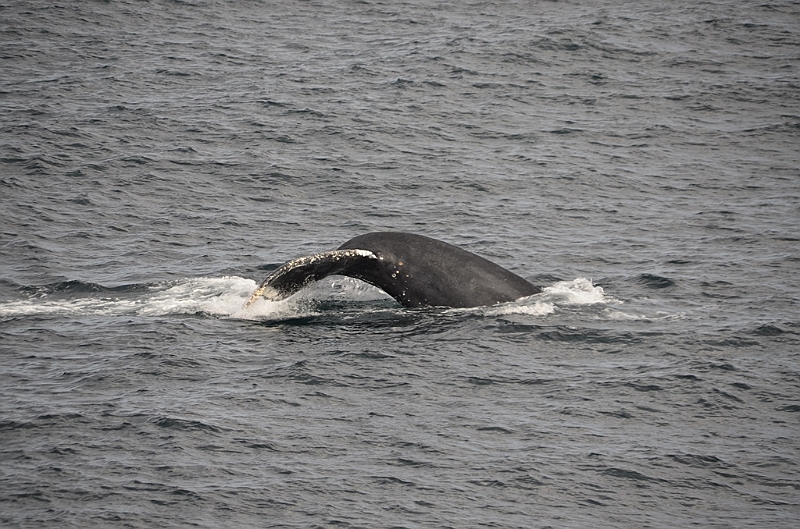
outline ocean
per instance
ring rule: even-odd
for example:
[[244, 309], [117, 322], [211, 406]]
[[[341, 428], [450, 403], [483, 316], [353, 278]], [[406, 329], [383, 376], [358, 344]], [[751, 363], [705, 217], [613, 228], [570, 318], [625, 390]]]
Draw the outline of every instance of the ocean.
[[[133, 1], [56, 3], [32, 0], [0, 4], [0, 525], [4, 527], [499, 527], [797, 527], [800, 521], [800, 6], [797, 2], [445, 1]], [[378, 289], [350, 278], [330, 276], [284, 301], [243, 304], [266, 275], [288, 260], [332, 249], [370, 231], [405, 231], [437, 238], [485, 257], [542, 287], [543, 293], [511, 303], [470, 309], [404, 308]]]

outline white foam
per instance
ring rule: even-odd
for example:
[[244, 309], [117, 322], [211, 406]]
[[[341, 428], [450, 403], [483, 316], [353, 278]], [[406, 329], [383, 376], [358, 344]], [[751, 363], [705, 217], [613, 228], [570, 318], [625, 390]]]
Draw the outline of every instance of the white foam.
[[603, 304], [610, 303], [620, 303], [615, 299], [605, 295], [602, 287], [594, 285], [590, 280], [583, 278], [578, 278], [571, 281], [564, 281], [555, 283], [549, 287], [545, 287], [541, 293], [512, 302], [483, 309], [484, 314], [493, 316], [500, 315], [520, 314], [538, 316], [554, 313], [557, 306]]
[[74, 300], [58, 300], [50, 301], [37, 298], [0, 303], [0, 317], [6, 317], [40, 315], [73, 314], [77, 315], [108, 314], [115, 312], [130, 312], [136, 302], [126, 300], [122, 301], [104, 298], [89, 298]]
[[257, 287], [256, 283], [252, 280], [234, 276], [225, 276], [218, 278], [197, 278], [184, 280], [167, 289], [148, 296], [141, 300], [141, 305], [136, 312], [140, 315], [190, 314], [203, 313], [218, 316], [230, 316], [241, 310], [250, 294]]
[[624, 311], [608, 308], [604, 312], [604, 317], [611, 320], [634, 321], [644, 321], [651, 322], [663, 320], [678, 320], [686, 318], [686, 312], [680, 312], [672, 313], [661, 311], [657, 311], [651, 314], [635, 314], [630, 311]]
[[142, 301], [142, 306], [136, 311], [139, 315], [204, 314], [225, 318], [252, 320], [270, 320], [302, 317], [317, 314], [312, 309], [312, 304], [305, 302], [304, 295], [297, 295], [283, 301], [271, 301], [261, 297], [245, 309], [245, 304], [257, 286], [256, 281], [235, 276], [227, 276], [219, 278], [200, 278], [184, 280], [168, 289], [150, 296]]
[[498, 316], [516, 314], [520, 314], [536, 316], [543, 316], [551, 313], [555, 311], [555, 304], [543, 301], [527, 301], [527, 297], [524, 301], [519, 300], [515, 302], [507, 303], [487, 308], [481, 309], [484, 314], [490, 316]]
[[245, 311], [244, 304], [257, 285], [253, 280], [234, 276], [226, 276], [213, 278], [205, 277], [181, 280], [167, 286], [154, 286], [147, 292], [138, 294], [134, 297], [87, 297], [76, 299], [59, 299], [51, 300], [46, 296], [0, 303], [0, 317], [40, 315], [125, 315], [158, 316], [174, 314], [206, 314], [215, 316], [245, 319], [271, 319], [306, 315], [295, 301], [270, 302], [261, 298]]
[[[312, 300], [341, 300], [374, 301], [388, 298], [384, 292], [364, 282], [344, 277], [334, 277], [321, 281], [285, 300], [277, 302], [259, 298], [245, 310], [245, 303], [257, 286], [256, 281], [236, 276], [186, 278], [167, 285], [154, 286], [147, 292], [117, 297], [91, 297], [49, 300], [47, 296], [0, 303], [0, 317], [39, 315], [122, 315], [161, 316], [173, 314], [204, 314], [222, 318], [254, 320], [269, 320], [310, 316], [318, 313]], [[605, 294], [602, 288], [583, 278], [560, 282], [545, 288], [542, 293], [498, 306], [472, 309], [489, 316], [515, 314], [542, 316], [554, 312], [557, 306], [620, 303]]]
[[558, 300], [561, 304], [578, 305], [584, 305], [604, 303], [619, 303], [619, 301], [605, 295], [603, 288], [595, 285], [589, 280], [585, 278], [578, 278], [571, 281], [566, 281], [558, 282], [549, 287], [543, 288], [543, 295], [551, 297]]

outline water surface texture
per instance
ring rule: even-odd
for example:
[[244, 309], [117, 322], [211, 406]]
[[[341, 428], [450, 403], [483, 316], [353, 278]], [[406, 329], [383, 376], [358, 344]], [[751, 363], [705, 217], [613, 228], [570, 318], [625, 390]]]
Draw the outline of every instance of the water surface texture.
[[[0, 3], [0, 525], [11, 527], [775, 527], [798, 527], [800, 519], [800, 8], [797, 2], [579, 2], [185, 1], [53, 2], [33, 1]], [[285, 260], [335, 248], [356, 235], [375, 230], [409, 231], [435, 237], [482, 255], [545, 288], [544, 293], [512, 303], [468, 310], [404, 309], [381, 292], [355, 280], [331, 277], [283, 302], [242, 306], [258, 283]]]

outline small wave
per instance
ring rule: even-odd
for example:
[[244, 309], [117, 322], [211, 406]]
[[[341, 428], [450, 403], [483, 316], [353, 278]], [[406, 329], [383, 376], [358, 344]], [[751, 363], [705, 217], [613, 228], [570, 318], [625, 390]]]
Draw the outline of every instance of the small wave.
[[146, 285], [122, 285], [114, 287], [107, 287], [98, 283], [75, 280], [66, 280], [43, 285], [20, 287], [19, 290], [28, 294], [36, 296], [49, 296], [53, 295], [70, 296], [87, 294], [110, 293], [121, 293], [141, 291], [150, 288]]
[[179, 418], [175, 417], [162, 416], [153, 419], [153, 423], [160, 427], [169, 429], [180, 430], [196, 430], [214, 433], [219, 433], [222, 429], [219, 427], [196, 420]]
[[638, 281], [643, 285], [648, 288], [655, 289], [662, 289], [671, 287], [675, 285], [675, 283], [672, 279], [665, 277], [653, 274], [642, 274], [638, 277]]

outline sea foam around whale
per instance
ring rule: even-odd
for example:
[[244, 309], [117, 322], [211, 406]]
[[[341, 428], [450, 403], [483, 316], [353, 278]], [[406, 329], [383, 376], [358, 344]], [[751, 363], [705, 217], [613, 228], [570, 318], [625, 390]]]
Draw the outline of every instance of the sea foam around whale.
[[[332, 278], [315, 284], [286, 300], [276, 302], [260, 299], [245, 310], [244, 305], [257, 284], [254, 280], [235, 276], [189, 278], [167, 283], [148, 285], [132, 285], [114, 289], [85, 287], [81, 288], [59, 286], [41, 287], [30, 298], [0, 303], [0, 317], [39, 315], [107, 315], [130, 316], [205, 315], [210, 317], [252, 320], [275, 320], [311, 316], [320, 313], [319, 301], [355, 301], [364, 303], [391, 302], [390, 298], [378, 289], [358, 280], [342, 277]], [[560, 306], [569, 306], [619, 303], [615, 299], [605, 294], [603, 288], [584, 278], [558, 282], [544, 288], [542, 293], [509, 303], [471, 309], [447, 309], [493, 316], [509, 314], [526, 314], [534, 316], [544, 316], [553, 312]]]

